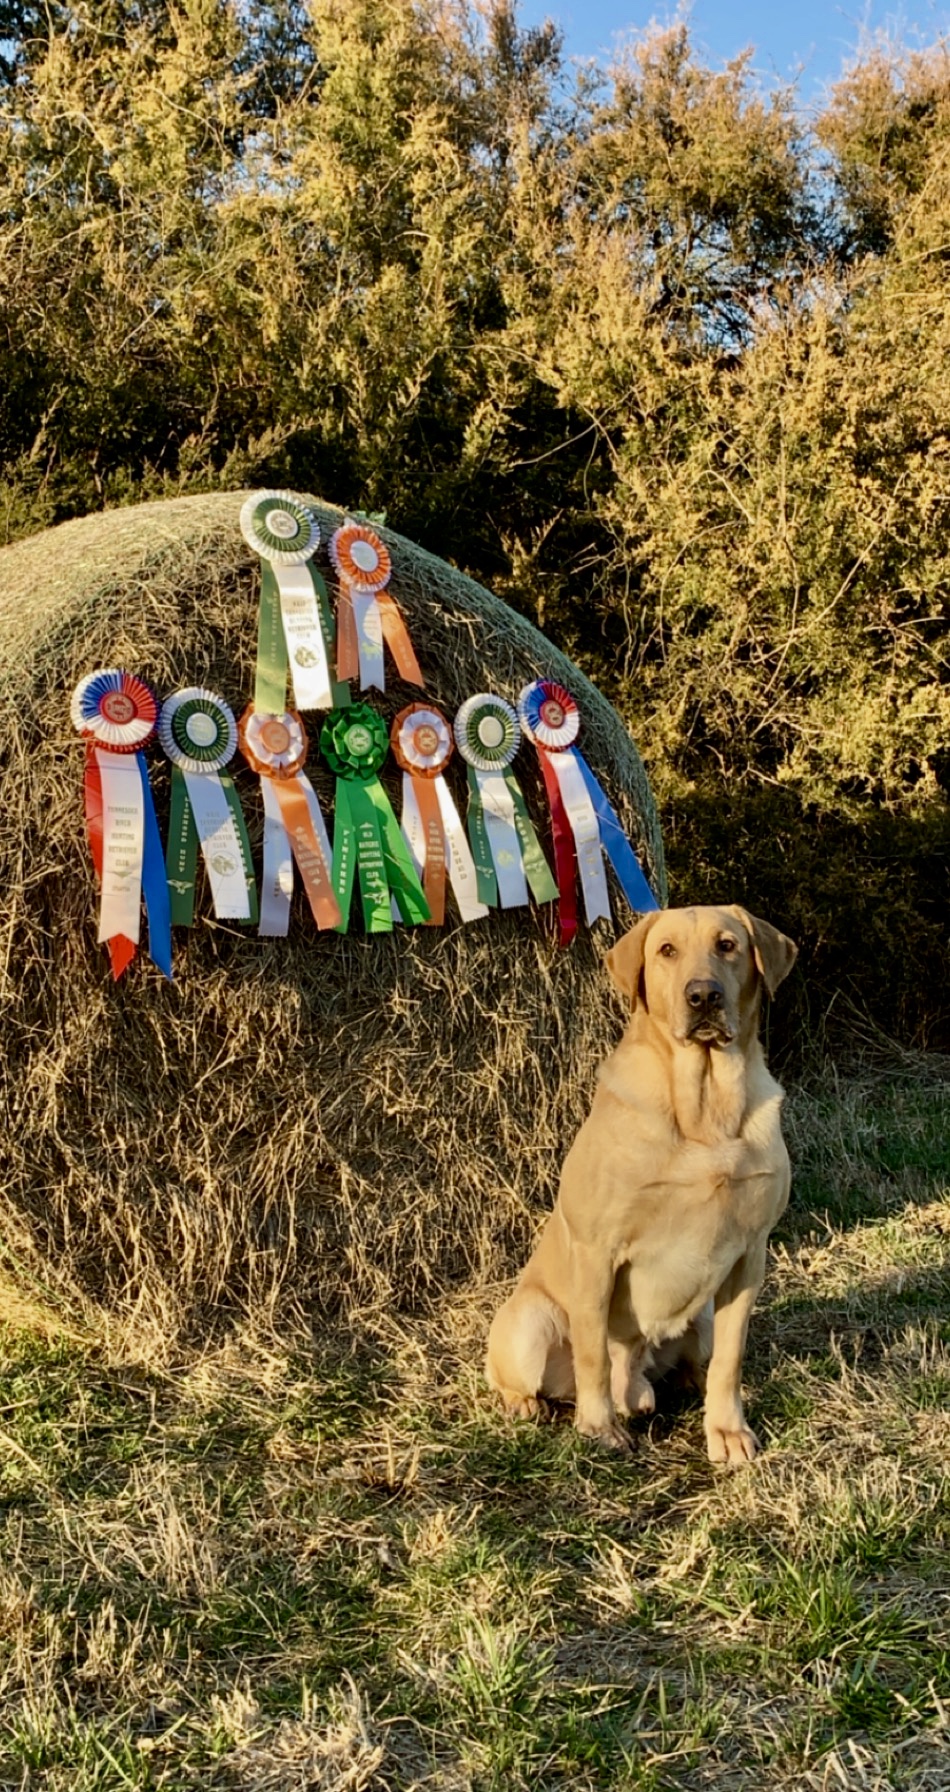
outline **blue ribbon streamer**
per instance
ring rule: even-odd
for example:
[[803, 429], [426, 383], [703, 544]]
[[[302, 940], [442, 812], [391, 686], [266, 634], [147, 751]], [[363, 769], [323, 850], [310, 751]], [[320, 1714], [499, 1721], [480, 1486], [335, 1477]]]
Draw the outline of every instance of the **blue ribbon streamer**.
[[584, 782], [598, 818], [602, 845], [610, 860], [631, 909], [638, 913], [655, 910], [659, 907], [616, 813], [583, 756], [575, 746], [570, 751], [578, 763]]
[[168, 980], [172, 980], [172, 946], [170, 901], [163, 848], [144, 756], [138, 751], [135, 756], [143, 788], [144, 810], [144, 841], [142, 883], [148, 925], [149, 955]]

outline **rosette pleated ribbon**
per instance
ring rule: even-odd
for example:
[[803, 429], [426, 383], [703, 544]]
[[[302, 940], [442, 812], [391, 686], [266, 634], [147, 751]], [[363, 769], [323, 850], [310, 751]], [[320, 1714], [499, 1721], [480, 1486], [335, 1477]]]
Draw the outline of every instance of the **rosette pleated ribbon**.
[[385, 723], [367, 703], [356, 702], [347, 710], [326, 718], [321, 731], [320, 748], [336, 780], [333, 856], [333, 882], [342, 917], [340, 931], [345, 931], [349, 922], [354, 884], [358, 882], [366, 931], [373, 934], [393, 931], [395, 903], [397, 918], [412, 925], [430, 920], [430, 909], [412, 857], [378, 775], [387, 754], [388, 738]]
[[481, 919], [488, 913], [488, 906], [480, 899], [476, 867], [456, 806], [442, 773], [454, 750], [453, 736], [447, 720], [437, 709], [419, 703], [404, 707], [393, 722], [390, 736], [395, 759], [403, 772], [402, 832], [422, 880], [432, 925], [444, 923], [447, 878], [451, 884], [463, 923]]
[[265, 490], [254, 493], [242, 506], [239, 523], [244, 537], [262, 559], [254, 708], [261, 713], [281, 715], [285, 709], [289, 668], [294, 708], [304, 710], [346, 706], [350, 691], [334, 677], [335, 625], [326, 585], [311, 559], [321, 541], [318, 521], [307, 505], [293, 493]]
[[71, 700], [71, 721], [86, 742], [85, 807], [88, 840], [101, 891], [98, 940], [108, 946], [114, 979], [118, 980], [134, 958], [140, 937], [141, 903], [145, 898], [149, 956], [167, 978], [172, 977], [170, 904], [163, 852], [143, 748], [155, 732], [159, 714], [156, 696], [142, 680], [118, 668], [96, 669], [80, 681]]
[[388, 587], [392, 572], [390, 552], [376, 533], [366, 525], [351, 520], [332, 533], [327, 549], [339, 582], [337, 621], [337, 672], [339, 679], [359, 679], [360, 689], [385, 689], [384, 643], [388, 647], [401, 679], [424, 688], [425, 683], [402, 615]]
[[302, 769], [308, 753], [308, 737], [298, 713], [262, 714], [249, 705], [238, 722], [238, 742], [245, 759], [260, 776], [264, 816], [264, 842], [259, 934], [264, 937], [284, 937], [288, 933], [293, 885], [293, 865], [296, 861], [316, 925], [320, 930], [338, 927], [341, 917], [331, 878], [332, 853], [317, 795]]
[[562, 686], [549, 680], [537, 680], [523, 688], [518, 700], [518, 716], [525, 733], [536, 745], [550, 805], [559, 896], [560, 944], [569, 945], [578, 925], [575, 885], [575, 859], [579, 873], [587, 923], [610, 918], [610, 903], [603, 855], [609, 858], [631, 909], [640, 913], [659, 906], [613, 807], [575, 744], [582, 723], [576, 699]]
[[240, 800], [232, 778], [224, 770], [235, 754], [238, 730], [232, 710], [218, 694], [201, 687], [189, 687], [172, 694], [163, 704], [158, 726], [159, 739], [172, 764], [170, 816], [166, 852], [166, 871], [170, 895], [172, 924], [189, 926], [193, 923], [199, 846], [204, 862], [216, 918], [254, 924], [258, 921], [258, 902], [250, 845]]
[[558, 889], [533, 826], [522, 793], [511, 767], [521, 740], [521, 728], [514, 708], [499, 695], [481, 692], [462, 703], [454, 723], [455, 741], [467, 767], [469, 791], [468, 831], [477, 872], [480, 899], [492, 907], [512, 908], [527, 905], [529, 888], [538, 904], [557, 900]]

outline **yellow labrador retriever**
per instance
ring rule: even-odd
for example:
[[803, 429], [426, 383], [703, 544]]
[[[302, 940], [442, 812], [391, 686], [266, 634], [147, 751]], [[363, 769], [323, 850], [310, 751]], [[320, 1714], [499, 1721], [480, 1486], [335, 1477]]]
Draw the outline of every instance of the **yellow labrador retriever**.
[[632, 1003], [632, 1017], [619, 1047], [602, 1067], [593, 1106], [565, 1160], [557, 1204], [514, 1291], [496, 1315], [489, 1336], [487, 1375], [510, 1411], [527, 1417], [538, 1409], [538, 1396], [575, 1401], [577, 1429], [621, 1450], [631, 1446], [618, 1417], [654, 1406], [648, 1367], [661, 1371], [680, 1355], [698, 1367], [709, 1355], [704, 1420], [709, 1457], [738, 1464], [753, 1458], [759, 1446], [745, 1419], [741, 1397], [741, 1368], [751, 1310], [764, 1277], [767, 1237], [787, 1204], [791, 1172], [779, 1121], [784, 1092], [768, 1072], [757, 1034], [762, 989], [772, 995], [794, 964], [798, 948], [779, 931], [736, 906], [656, 911], [645, 916], [607, 955], [607, 970]]

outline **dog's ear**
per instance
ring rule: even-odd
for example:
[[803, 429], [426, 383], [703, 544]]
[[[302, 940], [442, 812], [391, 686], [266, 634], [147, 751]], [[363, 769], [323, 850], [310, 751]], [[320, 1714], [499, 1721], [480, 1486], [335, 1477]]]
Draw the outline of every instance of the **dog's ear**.
[[640, 987], [646, 937], [658, 917], [660, 911], [649, 911], [607, 953], [605, 960], [607, 970], [616, 987], [630, 999], [632, 1008], [636, 1009], [640, 995]]
[[747, 929], [752, 938], [755, 962], [770, 997], [774, 995], [779, 986], [792, 969], [798, 954], [798, 947], [794, 942], [769, 923], [754, 916], [738, 905], [733, 905], [732, 911]]

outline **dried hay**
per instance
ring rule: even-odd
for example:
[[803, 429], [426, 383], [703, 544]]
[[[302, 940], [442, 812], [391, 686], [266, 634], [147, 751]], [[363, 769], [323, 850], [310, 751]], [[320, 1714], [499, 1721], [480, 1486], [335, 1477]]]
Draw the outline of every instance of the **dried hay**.
[[[99, 663], [138, 669], [161, 692], [197, 682], [219, 689], [239, 710], [252, 686], [259, 568], [237, 530], [242, 494], [221, 493], [129, 508], [83, 519], [0, 551], [0, 682], [5, 800], [0, 835], [6, 915], [3, 967], [6, 1031], [0, 1122], [4, 1144], [2, 1252], [76, 1317], [109, 1314], [157, 1353], [204, 1335], [220, 1313], [282, 1324], [293, 1311], [353, 1321], [383, 1306], [407, 1309], [462, 1281], [502, 1278], [526, 1244], [616, 1025], [600, 964], [606, 940], [583, 931], [570, 952], [559, 952], [537, 911], [502, 914], [463, 928], [399, 930], [391, 937], [317, 935], [297, 898], [288, 941], [264, 941], [232, 924], [215, 924], [206, 898], [192, 933], [176, 932], [176, 984], [168, 987], [141, 957], [116, 987], [96, 938], [96, 903], [82, 820], [82, 750], [68, 723], [68, 696], [79, 676]], [[456, 570], [388, 531], [398, 591], [435, 701], [451, 716], [465, 695], [490, 687], [511, 695], [537, 674], [563, 678], [583, 700], [585, 751], [624, 819], [663, 898], [662, 842], [641, 761], [609, 704], [532, 626]], [[546, 812], [530, 750], [519, 758], [519, 774], [538, 822]], [[261, 815], [254, 779], [240, 772], [252, 837]], [[169, 770], [153, 755], [153, 787], [164, 824]], [[379, 703], [388, 719], [416, 693], [396, 684]], [[322, 761], [310, 768], [328, 814], [333, 784]], [[317, 504], [325, 538], [340, 514]], [[463, 805], [464, 781], [456, 761], [448, 775]], [[399, 774], [384, 773], [394, 798]]]

